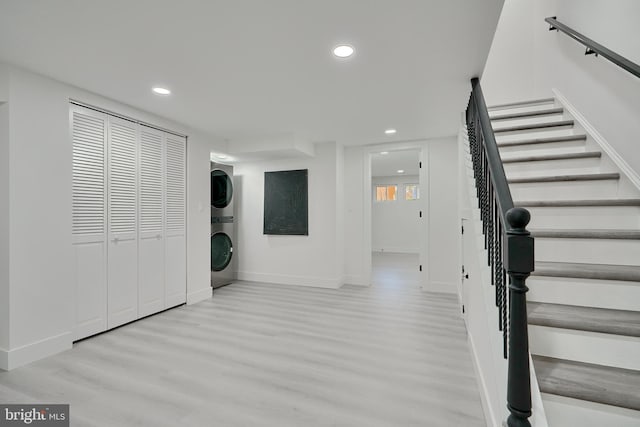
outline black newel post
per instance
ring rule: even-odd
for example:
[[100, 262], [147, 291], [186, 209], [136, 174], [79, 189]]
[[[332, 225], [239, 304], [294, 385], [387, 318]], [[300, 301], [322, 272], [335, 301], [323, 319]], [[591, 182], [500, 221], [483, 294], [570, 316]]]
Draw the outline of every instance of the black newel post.
[[530, 220], [530, 213], [524, 208], [511, 208], [506, 215], [506, 220], [508, 224], [504, 256], [506, 269], [511, 279], [509, 286], [510, 298], [510, 309], [507, 401], [507, 406], [510, 413], [506, 423], [510, 427], [531, 427], [528, 419], [531, 415], [531, 395], [526, 298], [527, 287], [525, 281], [534, 269], [534, 241], [526, 227]]

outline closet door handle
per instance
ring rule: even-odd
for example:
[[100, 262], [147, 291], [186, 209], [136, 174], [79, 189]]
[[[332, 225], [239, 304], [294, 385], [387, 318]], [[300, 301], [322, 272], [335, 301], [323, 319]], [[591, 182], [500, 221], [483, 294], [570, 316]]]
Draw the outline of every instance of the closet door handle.
[[156, 237], [156, 239], [161, 239], [162, 235], [160, 234], [158, 234], [154, 237]]
[[114, 237], [112, 240], [113, 243], [117, 243], [121, 240], [117, 237]]

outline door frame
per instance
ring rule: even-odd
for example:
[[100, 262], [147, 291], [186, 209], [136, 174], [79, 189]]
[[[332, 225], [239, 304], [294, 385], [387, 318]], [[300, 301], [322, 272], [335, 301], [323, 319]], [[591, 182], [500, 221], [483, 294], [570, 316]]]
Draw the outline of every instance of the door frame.
[[428, 275], [429, 269], [429, 226], [429, 213], [427, 201], [429, 193], [428, 169], [429, 165], [429, 145], [427, 140], [410, 141], [368, 145], [363, 148], [363, 186], [364, 190], [363, 205], [363, 281], [366, 286], [371, 286], [372, 272], [372, 176], [371, 163], [373, 154], [382, 151], [396, 151], [415, 150], [419, 152], [419, 160], [422, 164], [419, 173], [420, 198], [417, 208], [422, 211], [422, 220], [420, 230], [420, 247], [419, 260], [422, 270], [420, 277], [420, 285], [423, 290], [428, 289], [429, 285]]

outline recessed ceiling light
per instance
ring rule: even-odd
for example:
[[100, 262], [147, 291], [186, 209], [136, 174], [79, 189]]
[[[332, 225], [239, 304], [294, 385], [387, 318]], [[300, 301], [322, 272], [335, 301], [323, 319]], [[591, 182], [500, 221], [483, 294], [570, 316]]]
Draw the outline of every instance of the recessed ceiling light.
[[386, 155], [390, 153], [388, 151], [384, 151], [379, 153], [382, 155]]
[[225, 154], [219, 153], [210, 153], [210, 160], [212, 161], [221, 160], [225, 160], [229, 159], [229, 156]]
[[161, 95], [170, 95], [171, 93], [172, 92], [168, 89], [161, 87], [153, 87], [152, 89], [154, 93]]
[[401, 169], [400, 169], [396, 171], [398, 172], [396, 173], [403, 174], [405, 171]]
[[391, 135], [389, 134], [395, 134], [397, 132], [396, 129], [387, 129], [385, 130], [385, 134]]
[[335, 47], [333, 51], [334, 55], [340, 58], [346, 58], [352, 56], [354, 52], [354, 48], [352, 46], [346, 45], [339, 45]]

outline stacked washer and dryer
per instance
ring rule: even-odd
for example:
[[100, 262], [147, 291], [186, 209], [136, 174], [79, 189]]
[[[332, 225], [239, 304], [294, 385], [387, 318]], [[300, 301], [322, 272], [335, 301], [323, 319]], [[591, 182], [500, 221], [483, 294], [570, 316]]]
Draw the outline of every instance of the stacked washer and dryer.
[[211, 182], [211, 285], [213, 289], [230, 284], [236, 280], [237, 259], [234, 255], [235, 224], [234, 220], [233, 183], [233, 166], [225, 165], [212, 162], [210, 172]]

